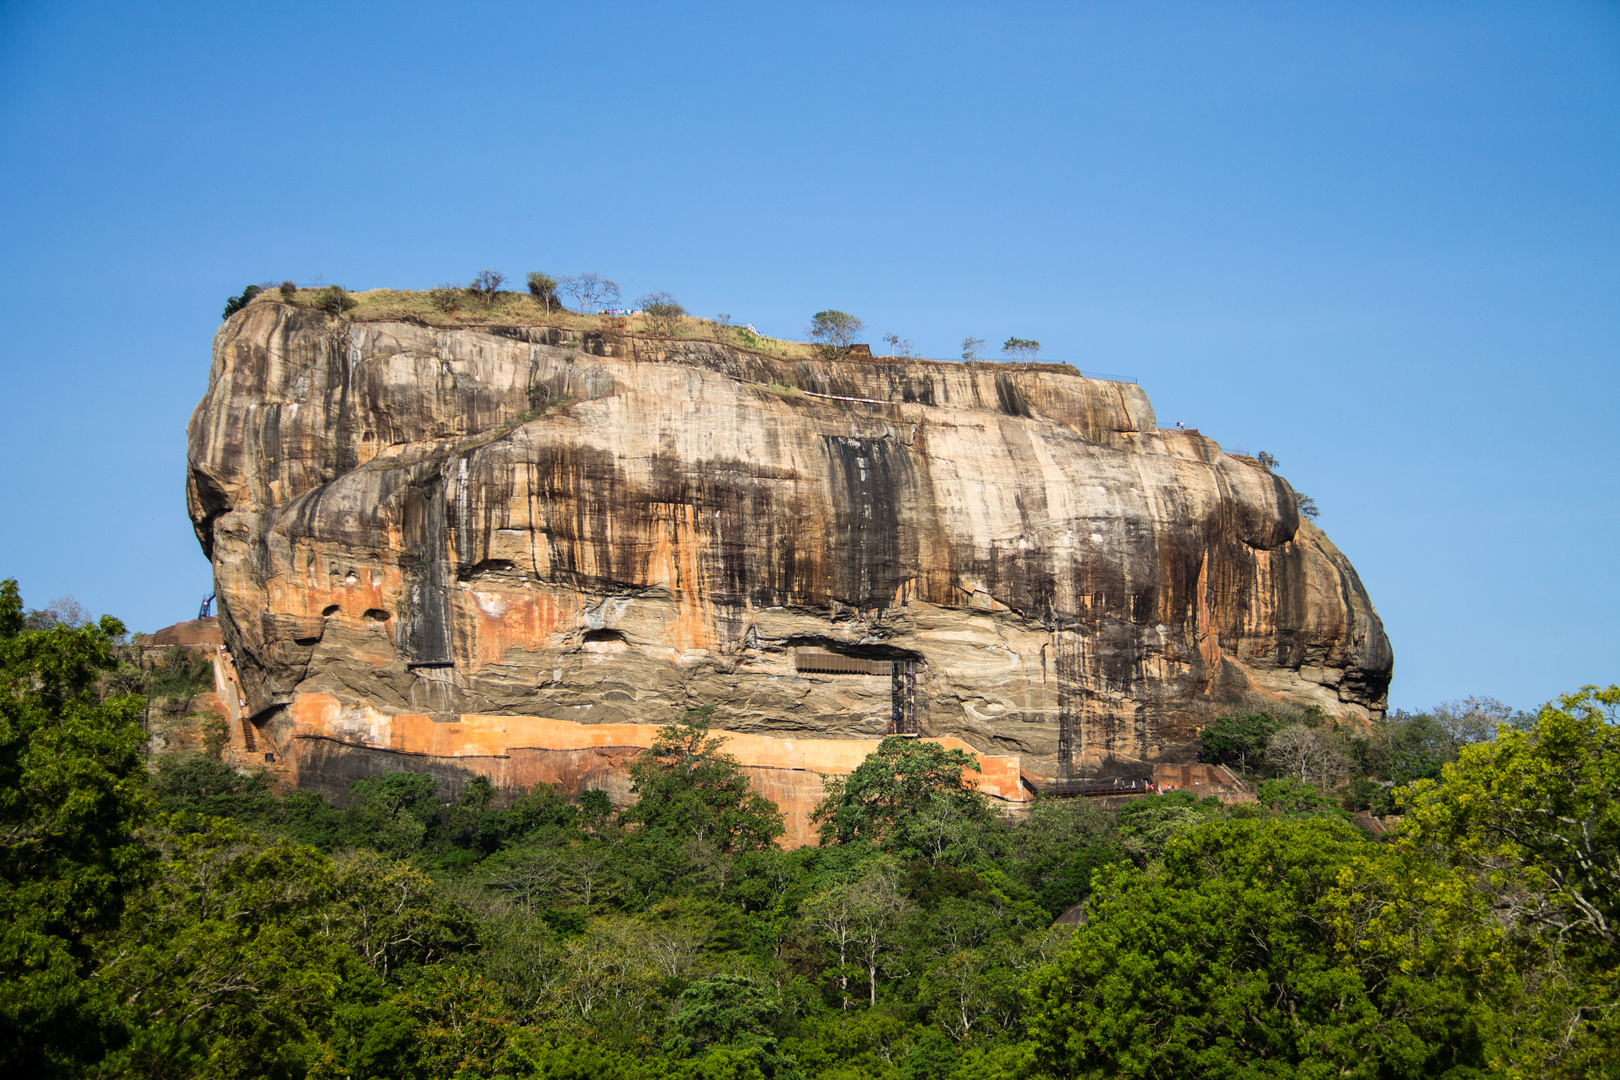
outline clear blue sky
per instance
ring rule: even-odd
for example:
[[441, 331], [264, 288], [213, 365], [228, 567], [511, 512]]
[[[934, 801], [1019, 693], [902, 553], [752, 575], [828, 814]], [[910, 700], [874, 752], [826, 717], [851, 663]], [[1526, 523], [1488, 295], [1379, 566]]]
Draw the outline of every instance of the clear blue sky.
[[205, 387], [210, 341], [227, 295], [265, 279], [419, 288], [493, 269], [609, 274], [631, 295], [667, 288], [698, 314], [726, 311], [775, 335], [797, 336], [815, 310], [838, 306], [936, 356], [953, 356], [962, 337], [1038, 337], [1048, 358], [1140, 378], [1164, 424], [1181, 420], [1230, 446], [1271, 451], [1361, 573], [1395, 643], [1394, 705], [1411, 709], [1475, 693], [1527, 708], [1582, 683], [1620, 681], [1620, 436], [1620, 6], [1613, 3], [1199, 3], [1180, 4], [69, 4], [0, 2], [0, 575], [18, 576], [31, 606], [67, 592], [144, 630], [192, 616], [211, 579], [184, 514], [184, 423]]

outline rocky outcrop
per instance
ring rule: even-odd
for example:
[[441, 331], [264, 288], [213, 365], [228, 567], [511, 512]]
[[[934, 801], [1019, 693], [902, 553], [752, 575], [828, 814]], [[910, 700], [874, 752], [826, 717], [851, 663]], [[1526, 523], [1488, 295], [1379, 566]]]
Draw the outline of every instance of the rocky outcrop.
[[717, 728], [780, 738], [875, 738], [890, 730], [959, 738], [986, 754], [1019, 755], [1030, 772], [1050, 777], [1143, 774], [1149, 763], [1190, 760], [1200, 725], [1226, 710], [1273, 698], [1364, 717], [1382, 712], [1393, 658], [1381, 625], [1351, 565], [1314, 526], [1299, 519], [1286, 481], [1194, 432], [1160, 431], [1142, 389], [1057, 366], [775, 359], [721, 345], [525, 327], [442, 330], [401, 322], [357, 323], [261, 298], [228, 321], [216, 336], [209, 389], [189, 424], [188, 501], [198, 537], [214, 568], [220, 617], [259, 736], [296, 758], [296, 739], [326, 739], [361, 754], [413, 752], [296, 723], [293, 710], [304, 697], [437, 723], [521, 715], [590, 724], [657, 724], [710, 704]]

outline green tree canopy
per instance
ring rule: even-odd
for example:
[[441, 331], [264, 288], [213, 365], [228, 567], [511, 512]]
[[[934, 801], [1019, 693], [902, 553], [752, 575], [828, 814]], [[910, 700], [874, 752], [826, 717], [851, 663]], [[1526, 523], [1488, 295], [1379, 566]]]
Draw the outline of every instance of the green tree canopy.
[[1024, 361], [1032, 360], [1041, 350], [1041, 343], [1037, 340], [1013, 336], [1008, 338], [1002, 347], [1002, 352], [1013, 360]]
[[679, 998], [680, 1007], [671, 1022], [675, 1033], [671, 1046], [688, 1052], [723, 1043], [775, 1046], [767, 1024], [782, 1010], [780, 996], [770, 988], [745, 975], [719, 974], [698, 981], [682, 991]]
[[1321, 812], [1339, 813], [1339, 805], [1337, 801], [1317, 786], [1291, 777], [1282, 777], [1261, 782], [1257, 791], [1257, 798], [1261, 805], [1277, 813], [1298, 814]]
[[354, 782], [350, 787], [357, 801], [347, 811], [354, 830], [366, 834], [371, 845], [384, 852], [398, 856], [410, 855], [423, 845], [435, 818], [441, 810], [437, 782], [427, 774], [396, 770], [376, 778]]
[[243, 823], [259, 823], [273, 815], [277, 808], [277, 800], [270, 787], [268, 775], [263, 773], [242, 774], [223, 762], [198, 754], [170, 756], [159, 760], [151, 777], [151, 786], [159, 811], [170, 814], [227, 817]]
[[251, 300], [263, 291], [262, 287], [258, 285], [247, 285], [243, 291], [240, 295], [229, 297], [223, 309], [222, 319], [228, 319], [249, 304]]
[[1281, 725], [1269, 712], [1259, 712], [1219, 718], [1200, 730], [1200, 747], [1199, 760], [1206, 763], [1234, 766], [1243, 770], [1264, 767], [1266, 745]]
[[333, 872], [330, 860], [316, 850], [283, 840], [268, 845], [235, 823], [212, 818], [201, 830], [182, 835], [159, 835], [165, 856], [159, 880], [132, 904], [132, 916], [106, 943], [96, 981], [114, 988], [130, 1038], [105, 1064], [112, 1075], [300, 1077], [316, 1055], [334, 1006], [341, 1000], [375, 998], [382, 986], [348, 949], [328, 935]]
[[558, 280], [543, 272], [533, 271], [527, 274], [526, 280], [529, 293], [544, 306], [548, 313], [558, 302], [557, 296]]
[[1456, 757], [1457, 748], [1438, 719], [1430, 714], [1398, 714], [1383, 724], [1384, 752], [1387, 758], [1386, 772], [1397, 784], [1422, 779], [1438, 779], [1445, 764]]
[[1542, 708], [1532, 729], [1502, 730], [1494, 740], [1464, 746], [1457, 763], [1445, 766], [1440, 782], [1420, 781], [1400, 794], [1407, 807], [1402, 838], [1468, 873], [1509, 929], [1527, 975], [1531, 1004], [1516, 1033], [1526, 1059], [1544, 1061], [1548, 1076], [1620, 1075], [1613, 1048], [1620, 1044], [1620, 722], [1620, 685], [1600, 689], [1592, 685]]
[[[1481, 1019], [1470, 994], [1489, 948], [1434, 929], [1432, 912], [1421, 917], [1402, 898], [1411, 894], [1414, 871], [1397, 852], [1367, 842], [1350, 826], [1325, 819], [1209, 822], [1171, 840], [1158, 873], [1120, 866], [1103, 871], [1087, 923], [1060, 958], [1036, 976], [1029, 1025], [1036, 1058], [1043, 1072], [1068, 1077], [1414, 1077], [1486, 1065]], [[1470, 915], [1468, 891], [1454, 877], [1422, 878], [1432, 897], [1445, 894]]]
[[924, 853], [936, 853], [940, 842], [954, 839], [948, 835], [935, 835], [941, 828], [957, 828], [985, 821], [991, 813], [970, 774], [980, 772], [976, 757], [962, 750], [946, 748], [935, 741], [889, 736], [847, 777], [828, 777], [824, 782], [826, 795], [816, 812], [822, 844], [870, 840], [889, 846], [912, 846]]
[[111, 1033], [99, 984], [89, 981], [92, 935], [116, 927], [130, 895], [147, 880], [152, 859], [136, 832], [150, 815], [140, 756], [142, 699], [131, 695], [102, 697], [97, 689], [104, 674], [116, 668], [114, 647], [124, 634], [123, 624], [107, 616], [94, 625], [23, 629], [22, 602], [14, 579], [0, 584], [0, 1069], [12, 1075], [41, 1075], [67, 1068], [71, 1060], [95, 1056]]
[[769, 846], [785, 831], [782, 814], [772, 802], [753, 790], [736, 759], [723, 751], [723, 739], [711, 735], [706, 711], [693, 711], [680, 722], [660, 729], [654, 743], [634, 760], [628, 769], [638, 801], [621, 815], [624, 823], [639, 826], [644, 833], [659, 833], [671, 839], [703, 842], [728, 855]]
[[1182, 789], [1133, 799], [1117, 812], [1120, 837], [1124, 850], [1143, 864], [1158, 857], [1174, 836], [1223, 815], [1223, 807], [1217, 798], [1209, 797], [1201, 800], [1192, 791]]
[[1088, 800], [1040, 798], [1025, 818], [1007, 833], [1007, 853], [1011, 856], [1009, 872], [1030, 890], [1039, 904], [1054, 918], [1089, 896], [1093, 871], [1124, 857], [1113, 816], [1094, 807]]

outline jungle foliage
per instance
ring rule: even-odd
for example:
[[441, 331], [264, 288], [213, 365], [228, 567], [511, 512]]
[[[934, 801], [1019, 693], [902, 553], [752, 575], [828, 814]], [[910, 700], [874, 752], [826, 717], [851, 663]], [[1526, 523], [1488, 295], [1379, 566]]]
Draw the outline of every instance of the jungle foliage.
[[1350, 726], [1317, 707], [1281, 712], [1261, 711], [1218, 718], [1200, 730], [1200, 762], [1231, 767], [1258, 785], [1273, 780], [1292, 780], [1316, 789], [1318, 795], [1347, 809], [1386, 815], [1396, 812], [1395, 789], [1419, 780], [1437, 780], [1446, 765], [1457, 761], [1465, 747], [1494, 738], [1499, 729], [1523, 731], [1535, 725], [1536, 718], [1514, 710], [1491, 698], [1471, 697], [1463, 701], [1444, 703], [1424, 713], [1395, 713], [1363, 725]]
[[631, 769], [637, 801], [621, 811], [596, 791], [572, 801], [545, 785], [512, 800], [481, 779], [452, 787], [403, 771], [356, 783], [342, 806], [198, 756], [142, 760], [141, 698], [118, 688], [118, 622], [30, 629], [13, 582], [0, 590], [0, 1064], [8, 1075], [178, 1077], [884, 1078], [1618, 1076], [1616, 896], [1620, 894], [1620, 688], [1583, 690], [1489, 736], [1463, 722], [1433, 776], [1396, 787], [1391, 797], [1405, 819], [1392, 838], [1374, 839], [1351, 824], [1340, 796], [1286, 773], [1269, 778], [1260, 804], [1228, 805], [1181, 790], [1133, 800], [1114, 816], [1080, 801], [1039, 800], [1019, 821], [999, 817], [973, 788], [970, 763], [933, 743], [893, 738], [827, 794], [820, 846], [782, 851], [780, 812], [754, 791], [699, 712], [667, 727]]

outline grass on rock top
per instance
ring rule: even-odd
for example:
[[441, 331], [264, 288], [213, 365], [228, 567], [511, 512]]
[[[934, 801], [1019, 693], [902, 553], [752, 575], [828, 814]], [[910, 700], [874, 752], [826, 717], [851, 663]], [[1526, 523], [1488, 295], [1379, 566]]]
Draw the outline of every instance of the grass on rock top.
[[[550, 327], [576, 335], [595, 333], [632, 336], [652, 340], [711, 342], [780, 360], [825, 360], [822, 345], [763, 336], [740, 326], [723, 326], [714, 320], [687, 316], [676, 321], [673, 337], [656, 331], [651, 320], [643, 316], [586, 315], [555, 305], [548, 309], [527, 292], [501, 291], [489, 305], [473, 293], [461, 291], [453, 310], [445, 311], [435, 304], [430, 291], [379, 289], [346, 294], [355, 306], [342, 313], [344, 318], [354, 322], [408, 321], [443, 329], [495, 327]], [[1019, 372], [1046, 372], [1079, 376], [1082, 372], [1066, 363], [990, 360], [962, 361], [892, 356], [859, 357], [865, 363], [959, 367]], [[325, 288], [300, 288], [289, 297], [271, 287], [253, 298], [250, 303], [281, 303], [308, 309], [319, 309]]]
[[[576, 333], [614, 333], [665, 339], [666, 335], [652, 332], [651, 320], [641, 316], [586, 315], [552, 305], [551, 310], [527, 293], [501, 291], [489, 305], [470, 293], [460, 297], [453, 311], [443, 311], [433, 302], [428, 291], [379, 289], [347, 294], [357, 304], [343, 315], [354, 322], [410, 321], [441, 328], [509, 326], [545, 326]], [[724, 327], [712, 320], [690, 317], [679, 319], [673, 340], [714, 342], [782, 359], [813, 359], [819, 355], [814, 345], [757, 335], [742, 327]], [[323, 292], [321, 288], [300, 288], [289, 299], [273, 288], [254, 298], [253, 303], [283, 303], [305, 308], [317, 308]]]

